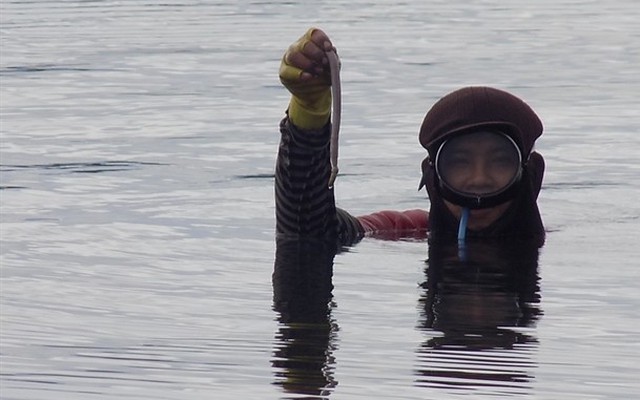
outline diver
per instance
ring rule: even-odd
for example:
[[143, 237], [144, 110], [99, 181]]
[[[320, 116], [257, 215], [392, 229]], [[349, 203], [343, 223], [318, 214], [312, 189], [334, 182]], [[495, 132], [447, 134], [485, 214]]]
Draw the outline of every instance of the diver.
[[[492, 87], [464, 87], [443, 96], [427, 113], [419, 131], [419, 141], [426, 150], [419, 189], [426, 188], [430, 203], [430, 210], [384, 211], [357, 217], [335, 206], [333, 180], [336, 167], [332, 111], [335, 65], [335, 50], [327, 34], [313, 27], [287, 49], [281, 61], [279, 78], [292, 95], [286, 114], [280, 124], [281, 137], [275, 171], [276, 221], [276, 252], [273, 275], [274, 309], [280, 315], [273, 360], [275, 382], [287, 392], [318, 396], [326, 396], [337, 383], [334, 372], [337, 324], [332, 315], [333, 259], [341, 247], [353, 245], [365, 236], [394, 239], [407, 238], [429, 238], [429, 251], [421, 300], [419, 329], [425, 331], [426, 339], [418, 350], [417, 385], [422, 386], [443, 386], [476, 388], [480, 386], [503, 388], [506, 383], [518, 388], [526, 387], [532, 378], [528, 359], [535, 348], [535, 336], [505, 327], [532, 327], [539, 316], [538, 250], [544, 241], [545, 232], [537, 204], [545, 166], [542, 156], [532, 149], [543, 130], [542, 122], [530, 107], [514, 95]], [[451, 348], [463, 358], [448, 359]], [[486, 350], [490, 353], [479, 362], [477, 355]], [[457, 368], [461, 363], [465, 367], [463, 375]]]
[[505, 91], [489, 87], [465, 87], [447, 94], [434, 104], [423, 120], [419, 134], [419, 142], [428, 152], [422, 164], [422, 177], [419, 188], [426, 187], [430, 203], [430, 210], [384, 211], [356, 217], [335, 206], [333, 187], [326, 186], [331, 174], [330, 148], [331, 110], [331, 78], [327, 52], [336, 51], [330, 39], [321, 29], [311, 28], [286, 51], [281, 62], [279, 74], [281, 82], [292, 93], [286, 115], [280, 124], [281, 138], [276, 165], [276, 231], [279, 236], [300, 237], [336, 237], [338, 245], [352, 245], [364, 237], [388, 233], [398, 236], [428, 232], [429, 241], [447, 241], [464, 238], [519, 238], [543, 242], [545, 232], [537, 204], [545, 167], [543, 157], [533, 149], [535, 141], [543, 132], [542, 121], [524, 101]]

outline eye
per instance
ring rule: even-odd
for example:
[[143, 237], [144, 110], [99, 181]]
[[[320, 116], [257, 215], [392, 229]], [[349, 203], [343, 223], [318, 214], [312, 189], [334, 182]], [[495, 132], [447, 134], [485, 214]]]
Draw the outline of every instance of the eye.
[[499, 165], [505, 165], [503, 166], [511, 165], [512, 163], [510, 158], [506, 157], [497, 157], [499, 158], [494, 158], [493, 162]]
[[492, 156], [490, 160], [491, 164], [495, 165], [496, 166], [507, 167], [511, 167], [515, 166], [516, 162], [516, 161], [510, 154], [504, 153], [497, 153]]
[[465, 152], [457, 152], [453, 152], [450, 154], [443, 160], [445, 165], [454, 166], [462, 166], [470, 164], [470, 159], [469, 155]]
[[466, 157], [460, 155], [458, 156], [454, 156], [449, 159], [448, 162], [453, 165], [465, 165], [469, 163], [469, 159]]

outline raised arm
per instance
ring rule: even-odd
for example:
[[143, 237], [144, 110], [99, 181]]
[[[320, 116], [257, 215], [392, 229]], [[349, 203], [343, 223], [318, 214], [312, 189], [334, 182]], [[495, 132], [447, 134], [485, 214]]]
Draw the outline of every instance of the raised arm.
[[312, 28], [288, 48], [282, 60], [280, 68], [280, 81], [292, 94], [286, 116], [280, 124], [281, 139], [276, 167], [276, 226], [278, 235], [318, 237], [327, 237], [336, 234], [339, 244], [352, 244], [363, 236], [363, 227], [354, 217], [342, 210], [336, 209], [333, 188], [329, 186], [331, 172], [330, 153], [330, 119], [332, 102], [330, 68], [327, 52], [336, 52], [327, 35], [322, 30]]

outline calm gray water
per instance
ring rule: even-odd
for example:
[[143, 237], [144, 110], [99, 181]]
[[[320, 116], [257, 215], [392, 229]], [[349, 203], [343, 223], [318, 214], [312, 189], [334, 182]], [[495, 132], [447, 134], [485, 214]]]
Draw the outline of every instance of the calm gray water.
[[[538, 399], [634, 399], [640, 397], [640, 325], [639, 321], [640, 151], [640, 9], [634, 0], [588, 1], [563, 0], [519, 1], [246, 1], [2, 1], [0, 6], [1, 184], [1, 251], [0, 398], [4, 399], [267, 399], [290, 398], [363, 399], [494, 399], [499, 396]], [[279, 59], [285, 48], [311, 25], [321, 26], [333, 37], [342, 58], [344, 106], [338, 204], [356, 215], [384, 209], [428, 208], [424, 193], [416, 193], [422, 152], [416, 135], [425, 110], [440, 96], [463, 85], [480, 84], [500, 86], [525, 98], [541, 114], [547, 130], [537, 146], [548, 162], [540, 205], [549, 234], [528, 284], [527, 304], [516, 304], [511, 293], [476, 285], [442, 293], [432, 305], [425, 270], [426, 242], [367, 240], [335, 257], [331, 313], [309, 323], [292, 323], [273, 307], [271, 278], [275, 253], [272, 176], [278, 138], [277, 127], [289, 97], [276, 78]]]

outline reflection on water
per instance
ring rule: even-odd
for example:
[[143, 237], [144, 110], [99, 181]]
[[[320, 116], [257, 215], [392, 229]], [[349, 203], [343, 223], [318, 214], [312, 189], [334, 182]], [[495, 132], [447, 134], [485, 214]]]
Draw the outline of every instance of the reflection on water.
[[[479, 243], [469, 242], [465, 261], [460, 261], [457, 246], [431, 244], [422, 295], [419, 299], [420, 317], [418, 328], [428, 337], [417, 350], [416, 386], [449, 390], [482, 390], [501, 395], [528, 393], [535, 368], [534, 356], [538, 343], [532, 329], [541, 312], [539, 306], [538, 246], [534, 243]], [[323, 241], [286, 239], [277, 240], [276, 258], [273, 277], [274, 307], [279, 314], [279, 327], [276, 333], [272, 363], [276, 384], [281, 386], [286, 394], [325, 398], [337, 384], [334, 375], [338, 325], [331, 315], [332, 270], [336, 247]]]
[[338, 327], [331, 315], [332, 270], [336, 244], [319, 240], [302, 240], [278, 238], [273, 278], [274, 298], [274, 308], [279, 314], [279, 327], [275, 337], [275, 347], [272, 364], [276, 378], [274, 383], [281, 386], [286, 393], [314, 396], [327, 396], [337, 383], [334, 377], [334, 362], [333, 353], [336, 348], [336, 336]]
[[538, 279], [538, 248], [533, 244], [522, 243], [510, 244], [472, 243], [468, 245], [468, 261], [459, 261], [456, 246], [430, 245], [426, 282], [422, 285], [425, 290], [420, 300], [421, 308], [421, 318], [419, 328], [430, 336], [418, 350], [419, 365], [416, 372], [418, 385], [451, 389], [474, 389], [482, 387], [506, 393], [515, 393], [527, 390], [532, 379], [531, 371], [534, 367], [533, 354], [537, 347], [537, 340], [530, 330], [541, 313], [537, 305], [540, 300]]

